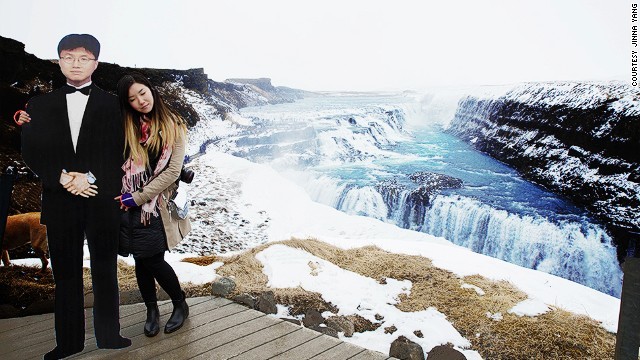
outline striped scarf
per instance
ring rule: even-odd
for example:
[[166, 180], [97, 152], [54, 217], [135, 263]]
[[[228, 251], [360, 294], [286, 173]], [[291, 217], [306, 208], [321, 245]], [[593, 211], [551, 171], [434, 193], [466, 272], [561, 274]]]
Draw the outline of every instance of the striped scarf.
[[[172, 154], [172, 148], [167, 145], [163, 146], [161, 155], [151, 177], [146, 170], [145, 165], [141, 159], [134, 160], [131, 156], [126, 160], [122, 167], [125, 173], [122, 179], [122, 193], [132, 193], [141, 189], [160, 174], [166, 167]], [[141, 206], [141, 222], [145, 224], [149, 223], [151, 215], [158, 217], [160, 205], [159, 202], [159, 193], [149, 201]], [[141, 144], [146, 143], [150, 134], [150, 130], [147, 122], [141, 120], [142, 135]]]

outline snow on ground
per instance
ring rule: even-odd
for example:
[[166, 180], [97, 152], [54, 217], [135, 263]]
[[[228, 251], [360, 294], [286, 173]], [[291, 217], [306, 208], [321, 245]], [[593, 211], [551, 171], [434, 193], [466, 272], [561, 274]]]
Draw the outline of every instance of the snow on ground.
[[519, 316], [535, 316], [543, 314], [550, 310], [548, 306], [540, 300], [534, 299], [528, 299], [521, 302], [508, 311], [511, 313], [513, 313]]
[[[411, 282], [407, 280], [402, 281], [386, 278], [386, 284], [381, 284], [373, 279], [341, 268], [334, 264], [301, 250], [282, 245], [276, 244], [258, 253], [256, 257], [264, 267], [264, 272], [269, 278], [268, 286], [276, 288], [292, 288], [301, 287], [308, 291], [321, 293], [324, 299], [339, 308], [339, 315], [359, 315], [373, 322], [377, 322], [376, 315], [384, 317], [384, 325], [373, 331], [355, 334], [351, 337], [345, 337], [341, 334], [340, 339], [387, 354], [391, 343], [402, 335], [419, 344], [426, 352], [438, 345], [451, 343], [469, 359], [480, 358], [476, 352], [462, 349], [470, 346], [470, 342], [461, 336], [447, 320], [445, 315], [433, 308], [415, 312], [404, 312], [397, 309], [394, 305], [398, 303], [398, 296], [402, 293], [410, 293]], [[387, 334], [384, 328], [392, 325], [396, 326], [398, 331]], [[418, 329], [425, 336], [421, 339], [413, 333]]]

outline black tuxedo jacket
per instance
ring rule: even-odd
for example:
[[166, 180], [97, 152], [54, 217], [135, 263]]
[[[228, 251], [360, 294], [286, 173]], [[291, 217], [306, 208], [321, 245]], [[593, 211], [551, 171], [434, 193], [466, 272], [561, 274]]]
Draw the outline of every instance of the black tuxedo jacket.
[[[43, 188], [41, 220], [43, 224], [54, 219], [64, 220], [70, 210], [77, 208], [78, 202], [85, 201], [93, 203], [109, 201], [115, 205], [114, 197], [120, 194], [122, 188], [124, 135], [117, 98], [92, 84], [92, 88], [83, 117], [76, 148], [74, 152], [69, 124], [66, 95], [61, 89], [32, 98], [28, 103], [27, 110], [32, 120], [24, 124], [22, 130], [22, 155], [28, 167], [41, 178]], [[84, 172], [91, 171], [97, 179], [98, 193], [96, 197], [85, 199], [69, 193], [60, 185], [59, 180], [62, 169], [69, 171]], [[118, 206], [106, 206], [111, 209]]]

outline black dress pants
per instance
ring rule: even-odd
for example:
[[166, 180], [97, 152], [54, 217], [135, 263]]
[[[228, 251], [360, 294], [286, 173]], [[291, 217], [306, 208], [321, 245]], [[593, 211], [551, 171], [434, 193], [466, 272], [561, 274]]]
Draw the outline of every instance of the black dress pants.
[[117, 249], [119, 230], [119, 217], [117, 202], [107, 198], [99, 199], [93, 198], [85, 199], [78, 196], [72, 198], [58, 210], [65, 210], [64, 221], [47, 221], [46, 225], [53, 273], [55, 284], [55, 328], [57, 347], [62, 350], [75, 349], [84, 347], [85, 320], [84, 311], [83, 275], [82, 270], [84, 237], [86, 236], [89, 249], [94, 301], [93, 313], [96, 342], [99, 347], [108, 347], [120, 341], [119, 304], [119, 292], [117, 278]]

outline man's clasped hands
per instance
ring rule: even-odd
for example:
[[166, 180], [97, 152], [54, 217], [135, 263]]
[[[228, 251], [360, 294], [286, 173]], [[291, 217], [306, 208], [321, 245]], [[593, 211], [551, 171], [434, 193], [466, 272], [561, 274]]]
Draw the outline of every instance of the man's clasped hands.
[[86, 198], [97, 195], [97, 186], [93, 184], [89, 183], [88, 174], [84, 173], [74, 172], [66, 172], [66, 170], [62, 170], [60, 178], [60, 182], [66, 190], [75, 195], [79, 195]]

